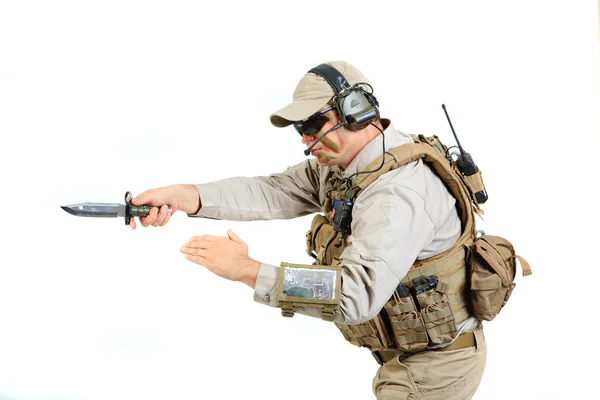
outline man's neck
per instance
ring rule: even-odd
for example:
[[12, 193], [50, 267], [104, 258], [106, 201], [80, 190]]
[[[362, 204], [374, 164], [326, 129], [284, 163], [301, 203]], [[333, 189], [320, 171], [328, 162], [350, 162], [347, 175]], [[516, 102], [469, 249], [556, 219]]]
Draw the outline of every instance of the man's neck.
[[[358, 133], [356, 138], [355, 149], [349, 154], [351, 155], [350, 159], [346, 162], [339, 164], [339, 165], [344, 171], [348, 166], [367, 144], [371, 142], [375, 138], [382, 133], [376, 127], [369, 125]], [[383, 127], [380, 121], [376, 121], [374, 124], [380, 128], [383, 132]]]

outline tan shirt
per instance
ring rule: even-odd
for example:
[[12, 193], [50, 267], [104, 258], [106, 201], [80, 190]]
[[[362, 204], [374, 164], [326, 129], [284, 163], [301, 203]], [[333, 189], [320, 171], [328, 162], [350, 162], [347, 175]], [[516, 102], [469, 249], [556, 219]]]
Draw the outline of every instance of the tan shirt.
[[[461, 226], [455, 205], [455, 200], [443, 183], [422, 161], [416, 161], [382, 175], [357, 197], [352, 211], [351, 242], [341, 254], [342, 276], [341, 305], [333, 320], [346, 324], [355, 324], [372, 319], [388, 300], [415, 260], [431, 257], [450, 248], [460, 236]], [[230, 220], [254, 220], [287, 219], [320, 212], [325, 201], [325, 184], [330, 167], [320, 166], [312, 159], [288, 168], [283, 172], [264, 177], [235, 177], [207, 184], [196, 185], [201, 197], [202, 209], [194, 216]], [[260, 268], [255, 286], [254, 301], [275, 307], [279, 267], [263, 263]], [[365, 169], [373, 160], [382, 155], [382, 136], [379, 135], [366, 145], [344, 171], [338, 167], [333, 167], [345, 177]], [[386, 150], [413, 141], [409, 135], [395, 130], [389, 120], [382, 120], [386, 128], [384, 132]], [[458, 328], [462, 332], [477, 326], [477, 320], [472, 316]], [[321, 318], [318, 310], [307, 309], [299, 313]]]

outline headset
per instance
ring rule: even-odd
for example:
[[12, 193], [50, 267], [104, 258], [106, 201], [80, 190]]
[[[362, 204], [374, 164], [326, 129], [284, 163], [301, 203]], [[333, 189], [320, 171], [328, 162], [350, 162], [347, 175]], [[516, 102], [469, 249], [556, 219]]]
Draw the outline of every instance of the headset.
[[341, 120], [340, 123], [319, 136], [303, 153], [308, 156], [313, 147], [323, 139], [327, 134], [344, 126], [353, 131], [364, 129], [368, 125], [379, 118], [379, 104], [373, 93], [373, 88], [369, 83], [363, 82], [359, 82], [351, 86], [343, 75], [336, 69], [328, 64], [324, 63], [309, 70], [308, 73], [314, 73], [324, 78], [332, 88], [335, 94], [332, 100], [332, 106], [338, 114]]
[[324, 78], [329, 84], [335, 92], [332, 105], [340, 116], [341, 120], [350, 130], [354, 131], [363, 129], [373, 121], [379, 118], [378, 102], [373, 93], [373, 89], [371, 85], [365, 82], [359, 82], [354, 85], [350, 85], [343, 75], [336, 69], [328, 64], [324, 63], [315, 67], [307, 72], [314, 73]]

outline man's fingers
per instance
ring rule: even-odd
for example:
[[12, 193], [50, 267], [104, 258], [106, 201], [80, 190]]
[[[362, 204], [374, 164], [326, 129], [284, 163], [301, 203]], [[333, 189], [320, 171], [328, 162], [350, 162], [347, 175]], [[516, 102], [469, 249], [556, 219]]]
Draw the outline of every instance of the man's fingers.
[[[160, 207], [152, 207], [149, 214], [145, 217], [139, 217], [140, 224], [144, 227], [152, 226], [157, 227], [163, 226], [167, 224], [171, 217], [173, 212], [169, 211], [169, 205], [164, 205]], [[130, 224], [134, 230], [137, 225], [131, 217]]]
[[[158, 207], [158, 212], [156, 220], [151, 224], [156, 227], [164, 225], [166, 223], [165, 220], [169, 214], [168, 207], [167, 205], [164, 205], [159, 208]], [[154, 206], [153, 209], [154, 211]]]
[[193, 248], [186, 245], [181, 247], [180, 251], [185, 254], [186, 259], [190, 261], [204, 266], [206, 263], [206, 257], [205, 257], [207, 250], [198, 248]]
[[131, 217], [130, 218], [129, 225], [130, 225], [132, 229], [136, 229], [137, 225], [135, 221], [135, 218]]
[[184, 246], [179, 250], [183, 253], [189, 255], [205, 258], [207, 249], [195, 248], [193, 248]]
[[221, 236], [207, 235], [202, 235], [200, 236], [194, 236], [189, 239], [189, 242], [202, 241], [208, 242], [212, 242], [223, 239], [223, 237]]
[[212, 246], [214, 242], [205, 240], [203, 239], [198, 239], [189, 242], [184, 245], [184, 247], [202, 249], [207, 249]]
[[147, 227], [151, 225], [156, 221], [158, 212], [158, 208], [156, 207], [152, 207], [149, 214], [145, 217], [141, 217], [140, 220], [140, 224], [141, 222], [142, 226]]
[[205, 266], [204, 265], [206, 260], [204, 257], [193, 255], [186, 254], [185, 257], [188, 260], [197, 264]]
[[172, 212], [173, 214], [178, 211], [180, 210], [179, 204], [180, 203], [176, 200], [169, 203], [169, 206], [171, 206]]
[[167, 208], [166, 215], [166, 216], [161, 226], [163, 226], [167, 224], [171, 218], [174, 211], [169, 211], [169, 207], [167, 206], [163, 206]]

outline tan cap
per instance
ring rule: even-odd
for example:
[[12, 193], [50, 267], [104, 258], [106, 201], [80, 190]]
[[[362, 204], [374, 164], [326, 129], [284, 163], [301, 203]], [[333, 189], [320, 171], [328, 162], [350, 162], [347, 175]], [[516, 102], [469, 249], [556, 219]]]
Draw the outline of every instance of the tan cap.
[[[270, 116], [270, 120], [273, 125], [277, 127], [285, 127], [296, 121], [300, 121], [314, 114], [330, 101], [335, 94], [334, 91], [324, 78], [314, 73], [307, 73], [299, 82], [293, 94], [293, 102], [285, 107], [277, 111]], [[350, 85], [362, 82], [370, 83], [368, 79], [357, 69], [349, 63], [342, 61], [331, 61], [327, 63], [339, 71], [346, 79]]]

